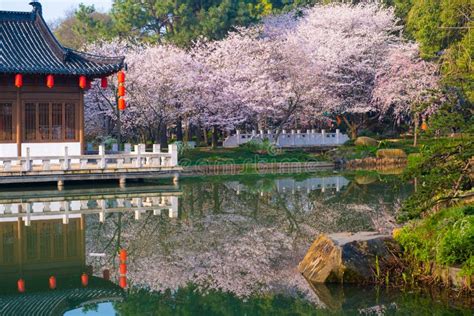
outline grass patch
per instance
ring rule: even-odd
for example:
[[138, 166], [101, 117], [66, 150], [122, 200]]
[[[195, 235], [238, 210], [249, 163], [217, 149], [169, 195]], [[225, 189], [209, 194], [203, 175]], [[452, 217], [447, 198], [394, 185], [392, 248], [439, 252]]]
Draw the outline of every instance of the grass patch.
[[188, 150], [183, 153], [180, 158], [180, 165], [188, 166], [195, 165], [231, 164], [267, 163], [282, 162], [313, 162], [325, 160], [318, 154], [309, 152], [302, 150], [263, 150], [247, 146], [249, 147], [227, 148], [219, 148], [215, 149], [207, 148], [197, 148]]
[[397, 233], [395, 237], [403, 247], [406, 253], [417, 260], [424, 262], [434, 261], [438, 264], [453, 266], [461, 266], [463, 275], [472, 276], [474, 272], [474, 206], [469, 206], [455, 207], [444, 209], [434, 214], [431, 214], [424, 218], [410, 222]]

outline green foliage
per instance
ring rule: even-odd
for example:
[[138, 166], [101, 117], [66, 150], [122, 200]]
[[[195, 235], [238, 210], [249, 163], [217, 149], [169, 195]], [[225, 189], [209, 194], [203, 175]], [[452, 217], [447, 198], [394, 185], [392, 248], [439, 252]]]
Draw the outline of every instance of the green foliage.
[[243, 146], [236, 148], [219, 148], [215, 149], [203, 148], [197, 148], [186, 151], [183, 154], [180, 158], [180, 165], [201, 165], [224, 164], [238, 164], [261, 163], [286, 162], [301, 162], [318, 161], [322, 158], [311, 153], [300, 150], [283, 150], [273, 151], [273, 147], [271, 150], [263, 148], [259, 145], [254, 146], [250, 144], [247, 146]]
[[448, 138], [438, 139], [428, 145], [422, 146], [419, 156], [411, 156], [406, 173], [407, 179], [416, 179], [416, 189], [413, 195], [405, 201], [401, 211], [400, 219], [405, 220], [418, 217], [424, 212], [429, 210], [438, 203], [443, 201], [448, 203], [451, 199], [472, 188], [472, 181], [470, 177], [471, 170], [469, 163], [470, 159], [474, 156], [474, 137], [468, 137], [466, 138]]
[[420, 44], [421, 55], [425, 58], [434, 58], [442, 48], [443, 40], [443, 32], [439, 30], [440, 0], [414, 0], [412, 7], [408, 13], [407, 20], [407, 30]]
[[114, 21], [116, 32], [122, 37], [132, 38], [147, 42], [154, 42], [166, 40], [181, 46], [187, 46], [194, 40], [201, 36], [211, 39], [219, 39], [225, 36], [230, 29], [235, 26], [247, 26], [257, 21], [263, 16], [272, 12], [272, 2], [265, 0], [205, 0], [201, 1], [183, 0], [149, 0], [145, 1], [125, 0], [114, 0], [111, 15]]
[[403, 247], [406, 252], [423, 262], [434, 261], [442, 265], [462, 265], [463, 271], [466, 275], [472, 275], [474, 272], [474, 206], [464, 206], [445, 209], [435, 214], [430, 215], [423, 219], [412, 222], [404, 227], [396, 237]]
[[100, 40], [109, 40], [117, 35], [114, 30], [112, 18], [109, 14], [97, 12], [93, 5], [89, 6], [82, 4], [80, 4], [76, 10], [62, 21], [54, 30], [54, 32], [58, 39], [63, 45], [76, 49], [80, 49], [85, 45]]
[[244, 150], [248, 150], [250, 152], [258, 154], [268, 154], [273, 155], [277, 154], [277, 150], [274, 144], [273, 144], [267, 139], [262, 140], [264, 141], [258, 141], [252, 140], [244, 144], [240, 145], [240, 148]]
[[426, 135], [431, 137], [440, 135], [445, 136], [457, 132], [470, 132], [469, 129], [470, 125], [468, 120], [472, 120], [472, 115], [470, 109], [461, 107], [456, 104], [449, 103], [445, 103], [435, 114], [431, 116], [428, 123], [429, 127]]
[[443, 80], [446, 85], [458, 89], [463, 96], [460, 100], [464, 103], [474, 103], [474, 73], [472, 62], [474, 55], [474, 34], [471, 30], [474, 26], [474, 3], [470, 0], [393, 0], [388, 2], [395, 6], [396, 14], [405, 22], [408, 37], [414, 39], [420, 44], [421, 56], [427, 59], [439, 59], [443, 76]]

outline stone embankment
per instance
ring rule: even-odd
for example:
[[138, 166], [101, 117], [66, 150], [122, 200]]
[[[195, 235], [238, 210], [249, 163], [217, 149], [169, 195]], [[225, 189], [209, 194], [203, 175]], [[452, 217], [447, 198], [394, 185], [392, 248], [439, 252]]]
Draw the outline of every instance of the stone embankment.
[[263, 163], [226, 164], [211, 164], [199, 165], [183, 166], [182, 175], [232, 175], [243, 174], [247, 172], [253, 172], [266, 174], [279, 173], [300, 173], [318, 171], [318, 170], [333, 169], [336, 165], [331, 162], [319, 162], [310, 161], [306, 162], [285, 162]]

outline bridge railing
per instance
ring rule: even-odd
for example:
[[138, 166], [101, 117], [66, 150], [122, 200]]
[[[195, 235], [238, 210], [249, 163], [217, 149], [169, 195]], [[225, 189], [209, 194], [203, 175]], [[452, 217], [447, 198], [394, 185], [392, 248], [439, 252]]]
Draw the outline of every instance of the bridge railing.
[[92, 155], [69, 155], [67, 146], [64, 147], [64, 154], [61, 156], [31, 156], [29, 148], [26, 149], [26, 153], [25, 157], [5, 158], [0, 157], [0, 172], [24, 172], [24, 173], [36, 171], [66, 171], [97, 170], [106, 170], [141, 169], [171, 168], [178, 166], [178, 150], [175, 144], [170, 144], [168, 152], [161, 152], [159, 145], [153, 145], [153, 151], [147, 152], [144, 144], [134, 145], [134, 150], [128, 153], [106, 154], [104, 145], [99, 146], [99, 153]]
[[255, 141], [260, 142], [267, 139], [278, 147], [288, 148], [328, 146], [338, 146], [343, 144], [349, 140], [348, 135], [341, 133], [338, 129], [333, 133], [327, 133], [324, 129], [317, 133], [316, 130], [308, 130], [305, 132], [301, 132], [301, 130], [292, 130], [288, 132], [284, 129], [276, 141], [277, 134], [270, 130], [266, 132], [262, 130], [258, 133], [256, 131], [252, 131], [252, 133], [242, 133], [238, 130], [235, 135], [227, 137], [223, 144], [224, 147], [237, 147], [250, 141]]

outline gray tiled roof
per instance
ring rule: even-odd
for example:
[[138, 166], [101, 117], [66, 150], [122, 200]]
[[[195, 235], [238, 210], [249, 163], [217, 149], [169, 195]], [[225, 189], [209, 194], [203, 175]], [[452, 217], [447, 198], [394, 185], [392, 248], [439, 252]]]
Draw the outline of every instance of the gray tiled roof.
[[115, 73], [124, 67], [124, 57], [109, 57], [97, 56], [76, 51], [62, 46], [50, 31], [41, 14], [41, 8], [38, 3], [31, 12], [20, 12], [0, 11], [0, 73], [45, 74], [72, 75], [84, 75], [92, 77], [106, 76]]

